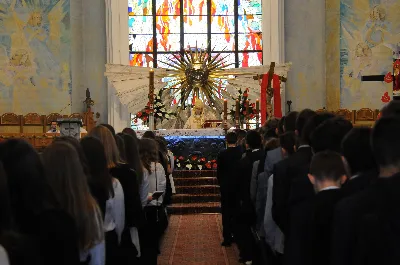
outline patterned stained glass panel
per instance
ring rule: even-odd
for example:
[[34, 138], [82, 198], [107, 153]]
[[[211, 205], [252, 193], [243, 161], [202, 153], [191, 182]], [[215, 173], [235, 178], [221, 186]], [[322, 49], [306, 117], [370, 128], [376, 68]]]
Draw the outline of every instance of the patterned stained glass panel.
[[246, 53], [239, 53], [239, 67], [243, 67], [256, 66], [262, 65], [262, 52], [252, 52], [248, 53], [244, 52]]
[[194, 47], [203, 48], [207, 48], [207, 34], [185, 34], [184, 37], [184, 46], [185, 48]]
[[131, 54], [130, 55], [130, 65], [133, 66], [152, 67], [153, 67], [153, 55], [151, 54], [143, 54], [133, 53]]
[[156, 18], [157, 26], [156, 24], [157, 33], [165, 34], [174, 33], [180, 33], [180, 17], [168, 16], [157, 16]]
[[153, 35], [129, 35], [129, 48], [131, 52], [149, 52], [153, 51]]
[[[158, 54], [157, 57], [158, 66], [163, 68], [172, 69], [173, 69], [172, 67], [167, 64], [165, 64], [165, 62], [168, 63], [170, 59], [171, 60], [174, 60], [174, 58], [172, 54]], [[165, 79], [164, 81], [166, 81]]]
[[128, 13], [130, 16], [141, 15], [152, 15], [152, 0], [128, 0]]
[[149, 16], [130, 16], [128, 21], [129, 25], [129, 34], [148, 34], [153, 32], [153, 17]]
[[211, 33], [234, 33], [235, 31], [235, 21], [234, 16], [215, 16], [211, 18]]
[[234, 51], [235, 49], [235, 35], [233, 34], [212, 34], [211, 37], [211, 48], [215, 51], [223, 51], [221, 50], [230, 51]]
[[262, 0], [239, 0], [238, 10], [238, 14], [240, 15], [247, 14], [261, 14], [262, 12]]
[[207, 0], [183, 0], [183, 15], [207, 15]]
[[207, 16], [185, 16], [183, 17], [184, 21], [184, 33], [199, 33], [197, 34], [203, 33], [207, 33]]
[[261, 32], [262, 30], [262, 26], [261, 28], [262, 22], [262, 16], [260, 15], [239, 15], [238, 18], [239, 28], [238, 26], [239, 33], [257, 32]]
[[180, 49], [180, 34], [157, 34], [157, 50], [160, 52], [166, 51], [179, 51]]
[[238, 47], [239, 51], [249, 50], [253, 50], [262, 51], [262, 34], [260, 33], [250, 33], [248, 34], [238, 34]]
[[211, 0], [211, 14], [214, 15], [234, 15], [234, 0]]
[[[224, 58], [224, 65], [228, 68], [234, 68], [235, 66], [235, 54], [233, 53], [221, 53], [218, 57], [218, 59], [220, 59]], [[216, 56], [219, 53], [212, 53], [212, 57]]]
[[[180, 14], [180, 0], [156, 0], [156, 15], [160, 15], [164, 16], [169, 15], [179, 16]], [[136, 0], [132, 0], [134, 1]]]

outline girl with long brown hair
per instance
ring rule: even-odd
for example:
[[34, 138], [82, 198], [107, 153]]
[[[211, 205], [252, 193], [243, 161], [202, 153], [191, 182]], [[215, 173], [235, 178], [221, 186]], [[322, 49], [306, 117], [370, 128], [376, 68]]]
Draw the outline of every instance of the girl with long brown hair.
[[102, 218], [100, 210], [95, 200], [91, 194], [87, 182], [87, 177], [85, 174], [77, 152], [73, 146], [67, 142], [57, 141], [46, 148], [42, 156], [44, 164], [46, 177], [60, 207], [68, 213], [74, 220], [77, 227], [79, 238], [78, 244], [81, 255], [81, 261], [87, 264], [100, 265], [105, 265], [104, 235]]
[[136, 173], [133, 169], [120, 158], [120, 154], [114, 137], [110, 129], [102, 125], [94, 127], [90, 132], [89, 135], [100, 140], [104, 146], [108, 170], [113, 177], [119, 180], [123, 188], [125, 205], [125, 228], [122, 236], [120, 248], [121, 255], [121, 259], [120, 263], [133, 263], [137, 262], [137, 256], [140, 255], [140, 246], [139, 242], [138, 229], [143, 223], [143, 211], [140, 198], [139, 189]]

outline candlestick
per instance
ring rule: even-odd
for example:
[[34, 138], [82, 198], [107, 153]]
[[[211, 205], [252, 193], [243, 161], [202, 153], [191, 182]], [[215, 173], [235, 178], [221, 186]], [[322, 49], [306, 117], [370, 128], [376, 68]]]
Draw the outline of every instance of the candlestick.
[[250, 110], [249, 106], [250, 108], [249, 104], [250, 106], [249, 100], [246, 100], [246, 116], [245, 114], [246, 120], [246, 129], [249, 130], [250, 128], [249, 121], [250, 123], [250, 115], [249, 110]]
[[236, 100], [236, 104], [235, 119], [235, 125], [238, 130], [240, 128], [239, 121], [239, 115], [240, 109], [239, 100]]
[[256, 99], [256, 126], [258, 130], [259, 126], [259, 111], [260, 113], [259, 106], [259, 99]]
[[228, 100], [224, 99], [224, 106], [223, 119], [223, 123], [225, 131], [227, 131], [228, 127], [227, 129], [227, 101]]

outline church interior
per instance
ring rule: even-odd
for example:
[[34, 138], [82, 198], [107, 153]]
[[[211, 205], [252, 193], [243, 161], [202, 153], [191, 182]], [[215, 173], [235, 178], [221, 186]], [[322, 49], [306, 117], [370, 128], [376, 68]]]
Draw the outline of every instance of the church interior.
[[337, 265], [398, 264], [400, 243], [398, 211], [400, 180], [400, 156], [395, 138], [400, 132], [400, 18], [398, 14], [400, 0], [71, 0], [0, 0], [0, 265], [51, 264], [123, 265], [258, 264], [275, 265], [326, 264]]

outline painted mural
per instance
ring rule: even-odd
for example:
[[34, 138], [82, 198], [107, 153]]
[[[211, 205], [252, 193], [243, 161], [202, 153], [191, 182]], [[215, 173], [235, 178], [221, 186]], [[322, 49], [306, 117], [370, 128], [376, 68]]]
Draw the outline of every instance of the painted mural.
[[341, 85], [341, 107], [349, 109], [359, 109], [365, 107], [376, 109], [380, 109], [383, 105], [391, 100], [393, 91], [393, 84], [384, 82], [384, 76], [389, 73], [393, 73], [393, 65], [394, 59], [398, 57], [400, 38], [400, 18], [399, 14], [400, 6], [400, 1], [396, 0], [341, 0], [341, 34], [340, 45]]
[[71, 111], [68, 107], [72, 91], [70, 64], [70, 47], [71, 43], [70, 24], [70, 0], [0, 0], [0, 113], [11, 112], [22, 114], [33, 112], [44, 114], [63, 111], [65, 115]]

